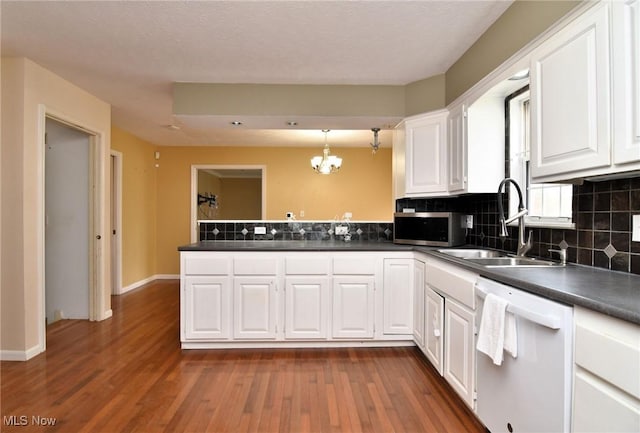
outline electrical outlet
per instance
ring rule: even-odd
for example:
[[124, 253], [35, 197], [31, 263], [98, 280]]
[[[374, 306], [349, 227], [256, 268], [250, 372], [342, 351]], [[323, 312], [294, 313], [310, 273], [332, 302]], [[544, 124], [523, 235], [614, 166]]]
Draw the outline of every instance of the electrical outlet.
[[472, 229], [473, 227], [473, 215], [466, 215], [466, 223], [465, 227], [468, 229]]
[[259, 235], [265, 235], [266, 233], [266, 227], [259, 226], [254, 228], [254, 234]]
[[349, 228], [350, 227], [346, 226], [339, 225], [335, 227], [335, 234], [338, 235], [344, 235], [348, 234]]
[[352, 217], [352, 213], [350, 212], [345, 212], [343, 216], [344, 219], [351, 219]]
[[636, 215], [632, 215], [632, 241], [635, 242], [640, 242], [640, 214]]

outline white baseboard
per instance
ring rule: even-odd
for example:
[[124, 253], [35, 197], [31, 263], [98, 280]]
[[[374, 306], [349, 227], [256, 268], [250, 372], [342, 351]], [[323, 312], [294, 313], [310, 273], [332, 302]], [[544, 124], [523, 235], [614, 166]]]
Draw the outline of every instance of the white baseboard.
[[181, 275], [177, 274], [157, 274], [126, 286], [121, 289], [120, 294], [123, 294], [138, 288], [144, 285], [152, 282], [158, 280], [179, 279]]
[[174, 280], [172, 279], [178, 280], [180, 279], [180, 275], [178, 274], [156, 274], [154, 277], [154, 279], [161, 280]]
[[0, 361], [26, 361], [30, 359], [43, 352], [39, 346], [35, 346], [25, 351], [5, 350], [0, 350]]

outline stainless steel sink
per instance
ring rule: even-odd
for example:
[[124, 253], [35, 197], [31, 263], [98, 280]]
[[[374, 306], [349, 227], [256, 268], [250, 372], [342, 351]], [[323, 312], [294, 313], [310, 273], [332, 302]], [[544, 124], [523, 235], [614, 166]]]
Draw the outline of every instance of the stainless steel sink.
[[489, 268], [526, 267], [560, 267], [565, 266], [560, 263], [548, 260], [532, 258], [532, 257], [515, 256], [499, 251], [484, 249], [460, 249], [448, 248], [437, 250], [438, 252], [462, 259]]
[[482, 249], [440, 249], [437, 251], [451, 256], [466, 259], [471, 259], [494, 258], [507, 257], [507, 254], [498, 251]]
[[490, 268], [515, 267], [543, 267], [564, 266], [559, 263], [547, 260], [525, 257], [493, 257], [491, 258], [475, 258], [467, 259], [471, 262]]

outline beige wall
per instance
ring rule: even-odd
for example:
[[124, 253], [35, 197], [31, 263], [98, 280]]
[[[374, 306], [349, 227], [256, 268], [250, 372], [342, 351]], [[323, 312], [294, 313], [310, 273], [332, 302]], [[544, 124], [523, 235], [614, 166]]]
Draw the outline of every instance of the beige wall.
[[445, 108], [445, 75], [441, 74], [411, 83], [405, 85], [405, 116], [409, 116]]
[[322, 148], [183, 147], [161, 147], [162, 162], [158, 172], [157, 192], [158, 196], [157, 227], [158, 272], [162, 274], [177, 274], [179, 270], [177, 246], [190, 243], [189, 223], [190, 219], [190, 187], [191, 165], [197, 164], [242, 165], [265, 165], [267, 193], [266, 204], [266, 219], [284, 219], [286, 211], [298, 213], [305, 210], [305, 220], [332, 219], [348, 211], [353, 212], [353, 220], [391, 220], [393, 209], [391, 199], [391, 150], [387, 148], [380, 149], [374, 156], [369, 148], [332, 148], [333, 153], [343, 158], [343, 167], [338, 174], [326, 176], [315, 174], [310, 167], [309, 159], [320, 152]]
[[516, 0], [472, 46], [446, 71], [446, 104], [448, 105], [488, 74], [577, 6], [582, 1], [574, 1]]
[[111, 138], [112, 149], [122, 152], [122, 279], [124, 288], [156, 274], [156, 222], [157, 200], [156, 175], [158, 169], [154, 166], [157, 162], [162, 164], [162, 160], [156, 161], [154, 157], [156, 146], [116, 127], [112, 127]]
[[220, 194], [221, 190], [221, 183], [220, 178], [204, 170], [198, 170], [198, 194]]
[[[48, 112], [100, 134], [97, 199], [103, 211], [96, 218], [99, 224], [95, 227], [97, 234], [107, 235], [108, 229], [108, 177], [111, 118], [109, 105], [29, 60], [22, 58], [2, 58], [2, 65], [2, 200], [2, 238], [1, 314], [1, 348], [5, 353], [14, 352], [34, 355], [43, 349], [43, 300], [41, 294], [44, 283], [44, 264], [41, 260], [44, 251], [43, 214], [44, 181], [42, 140], [44, 133], [44, 117], [39, 110], [44, 107]], [[109, 242], [101, 244], [103, 258], [98, 264], [97, 274], [102, 311], [94, 312], [98, 319], [106, 317], [110, 312]]]
[[218, 219], [261, 219], [262, 205], [262, 184], [261, 179], [241, 178], [224, 178], [222, 181], [222, 190], [219, 198], [221, 211], [220, 215]]

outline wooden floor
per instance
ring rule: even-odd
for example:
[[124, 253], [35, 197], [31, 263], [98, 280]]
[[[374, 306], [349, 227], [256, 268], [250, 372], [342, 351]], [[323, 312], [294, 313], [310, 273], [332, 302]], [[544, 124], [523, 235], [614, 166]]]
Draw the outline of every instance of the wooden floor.
[[[114, 316], [105, 322], [63, 321], [51, 325], [47, 332], [47, 351], [27, 362], [1, 362], [1, 392], [2, 432], [163, 432], [484, 432], [483, 428], [415, 348], [355, 349], [208, 350], [182, 351], [179, 347], [179, 283], [165, 280], [112, 299]], [[41, 423], [56, 422], [54, 427], [37, 425]]]

